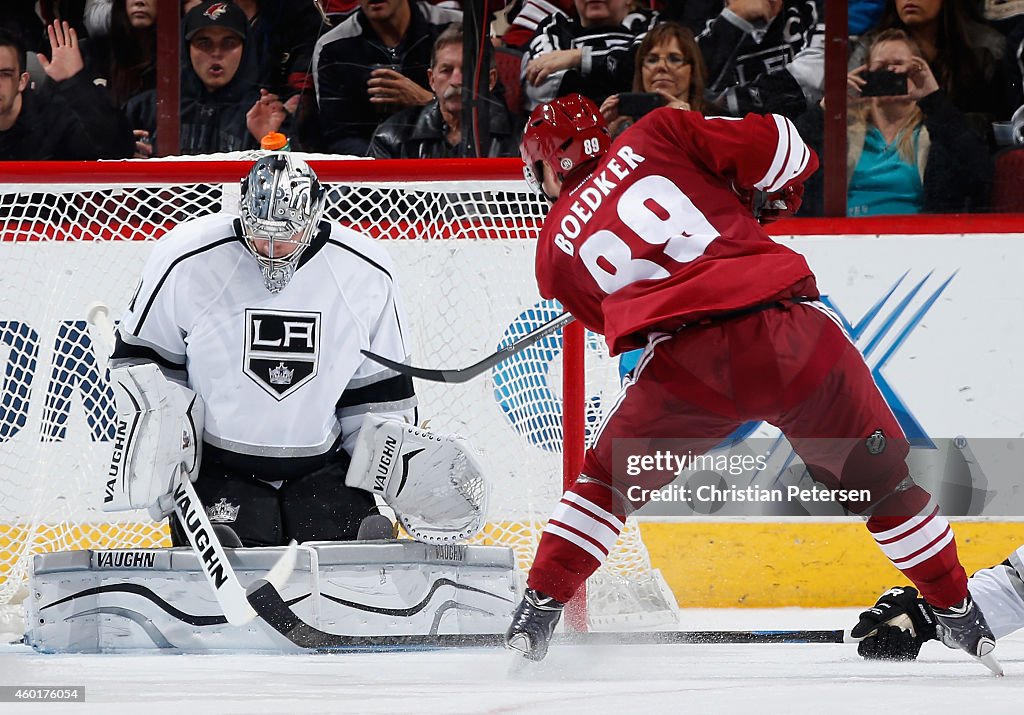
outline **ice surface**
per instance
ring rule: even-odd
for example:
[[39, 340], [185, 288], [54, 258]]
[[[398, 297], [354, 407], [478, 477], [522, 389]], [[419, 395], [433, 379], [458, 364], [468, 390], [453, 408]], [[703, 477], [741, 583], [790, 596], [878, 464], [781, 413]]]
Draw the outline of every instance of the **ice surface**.
[[[926, 644], [918, 662], [897, 664], [862, 661], [852, 645], [680, 645], [601, 647], [555, 646], [544, 663], [514, 672], [515, 656], [500, 650], [474, 649], [454, 651], [329, 655], [40, 655], [23, 646], [0, 646], [0, 685], [86, 686], [86, 704], [0, 706], [0, 712], [130, 713], [134, 715], [221, 713], [420, 713], [434, 715], [466, 713], [613, 713], [816, 714], [1024, 713], [1024, 632], [1002, 640], [997, 650], [1008, 676], [993, 678], [981, 665], [936, 643]], [[738, 610], [683, 610], [682, 629], [849, 628], [857, 611], [824, 609]]]

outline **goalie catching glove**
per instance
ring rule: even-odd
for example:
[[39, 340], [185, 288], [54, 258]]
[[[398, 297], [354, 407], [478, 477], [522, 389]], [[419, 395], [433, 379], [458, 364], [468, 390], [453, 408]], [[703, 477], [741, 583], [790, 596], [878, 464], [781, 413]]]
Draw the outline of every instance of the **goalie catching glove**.
[[869, 659], [900, 660], [916, 660], [923, 643], [936, 638], [936, 621], [931, 607], [924, 599], [920, 598], [917, 589], [910, 587], [893, 587], [881, 595], [873, 607], [861, 613], [859, 622], [851, 631], [851, 636], [860, 639], [857, 652], [863, 657]]
[[470, 538], [481, 530], [485, 522], [489, 488], [480, 464], [467, 441], [460, 437], [432, 433], [396, 419], [367, 414], [362, 424], [345, 481], [346, 485], [380, 495], [393, 510], [405, 529], [415, 540], [430, 544], [449, 544]]
[[201, 456], [204, 410], [202, 400], [191, 390], [166, 379], [155, 364], [150, 363], [111, 370], [110, 375], [115, 398], [117, 416], [114, 449], [107, 476], [103, 504], [104, 512], [147, 508], [154, 520], [161, 520], [174, 509], [170, 494], [181, 470], [187, 472], [193, 482], [197, 476]]

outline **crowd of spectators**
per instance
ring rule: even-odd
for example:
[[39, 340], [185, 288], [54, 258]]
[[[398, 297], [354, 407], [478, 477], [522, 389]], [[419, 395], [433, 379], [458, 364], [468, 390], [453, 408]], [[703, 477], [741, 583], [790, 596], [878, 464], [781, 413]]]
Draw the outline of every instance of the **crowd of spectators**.
[[[429, 86], [433, 94], [432, 100], [422, 107], [414, 106], [396, 113], [377, 126], [370, 143], [368, 155], [377, 158], [441, 158], [461, 156], [462, 136], [461, 127], [463, 104], [463, 65], [464, 35], [461, 23], [451, 23], [436, 39], [427, 73]], [[515, 119], [503, 103], [491, 103], [489, 114], [489, 143], [485, 157], [517, 156], [520, 134]], [[488, 85], [493, 92], [497, 82], [497, 72], [492, 61], [488, 67]]]
[[[645, 35], [637, 50], [633, 80], [631, 90], [633, 94], [649, 95], [648, 106], [668, 106], [705, 113], [707, 105], [704, 98], [707, 74], [702, 55], [692, 32], [676, 22], [668, 21], [658, 24]], [[630, 94], [617, 92], [606, 99], [599, 107], [614, 138], [636, 121], [638, 110], [642, 110], [644, 98], [632, 98], [633, 108], [625, 106]]]
[[[485, 144], [463, 141], [463, 110], [472, 84], [463, 77], [462, 11], [457, 0], [164, 0], [182, 6], [180, 154], [197, 154], [255, 148], [267, 132], [286, 133], [293, 149], [381, 158], [516, 156], [524, 118], [535, 105], [574, 91], [593, 98], [617, 135], [655, 106], [668, 105], [722, 117], [771, 112], [789, 117], [809, 142], [821, 146], [824, 111], [824, 2], [813, 0], [491, 0], [493, 54], [479, 58], [486, 65], [488, 121]], [[849, 215], [987, 210], [995, 159], [1022, 136], [1024, 120], [1021, 68], [1024, 57], [1024, 0], [852, 0], [847, 4], [849, 33], [847, 177]], [[6, 0], [0, 14], [0, 159], [98, 159], [161, 154], [156, 120], [157, 0]], [[870, 81], [878, 71], [897, 73], [903, 86], [879, 96]], [[820, 189], [812, 180], [802, 214], [821, 212]]]
[[[852, 95], [848, 104], [847, 159], [847, 212], [852, 216], [911, 214], [925, 212], [960, 212], [984, 210], [993, 175], [992, 159], [983, 137], [970, 128], [966, 118], [942, 89], [920, 46], [903, 29], [891, 28], [872, 35], [864, 62], [849, 73], [848, 80]], [[907, 95], [863, 97], [867, 72], [896, 67], [906, 74]], [[822, 153], [823, 109], [815, 105], [797, 119], [797, 127], [810, 146]], [[820, 171], [807, 182], [804, 198], [805, 214], [822, 214], [822, 183]]]

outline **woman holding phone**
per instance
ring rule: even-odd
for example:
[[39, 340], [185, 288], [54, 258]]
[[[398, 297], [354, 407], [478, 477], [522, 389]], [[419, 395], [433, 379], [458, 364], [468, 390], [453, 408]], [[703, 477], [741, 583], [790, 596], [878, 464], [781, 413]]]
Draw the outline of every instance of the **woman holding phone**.
[[[847, 145], [847, 216], [860, 216], [979, 211], [985, 208], [993, 174], [992, 162], [983, 139], [968, 128], [966, 119], [940, 87], [918, 44], [903, 30], [889, 29], [875, 35], [869, 48], [867, 63], [853, 69], [848, 76], [849, 91]], [[795, 122], [807, 144], [820, 151], [822, 144], [823, 109], [814, 106]], [[805, 183], [804, 214], [821, 214], [821, 171]]]
[[868, 49], [873, 42], [875, 33], [891, 29], [903, 30], [919, 47], [939, 86], [954, 105], [963, 112], [974, 129], [984, 136], [991, 134], [991, 122], [1007, 119], [1017, 103], [1007, 97], [1008, 83], [1001, 60], [1005, 51], [1006, 40], [998, 31], [984, 23], [977, 8], [983, 3], [974, 3], [963, 0], [885, 0], [885, 7], [874, 32], [868, 33], [851, 47], [850, 68], [864, 64]]
[[616, 136], [637, 119], [658, 106], [667, 105], [705, 113], [704, 91], [706, 80], [706, 69], [702, 55], [691, 31], [684, 26], [674, 22], [664, 22], [657, 25], [647, 33], [638, 48], [633, 83], [633, 92], [611, 95], [601, 105], [600, 110], [609, 126], [612, 137]]

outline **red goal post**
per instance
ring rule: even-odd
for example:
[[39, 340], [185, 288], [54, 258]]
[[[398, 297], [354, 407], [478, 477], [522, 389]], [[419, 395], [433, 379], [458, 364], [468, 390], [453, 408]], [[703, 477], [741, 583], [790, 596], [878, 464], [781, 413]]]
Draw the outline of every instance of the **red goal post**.
[[[6, 163], [0, 185], [0, 250], [15, 279], [6, 283], [0, 326], [0, 356], [7, 356], [0, 421], [0, 604], [13, 599], [32, 553], [95, 546], [113, 548], [167, 543], [165, 529], [147, 522], [143, 514], [105, 515], [97, 507], [109, 453], [110, 397], [105, 374], [106, 355], [98, 355], [84, 322], [86, 306], [97, 300], [109, 304], [115, 319], [129, 301], [150, 246], [178, 222], [236, 206], [238, 182], [251, 165], [253, 154], [212, 158], [108, 162]], [[414, 363], [430, 367], [462, 367], [559, 313], [560, 307], [538, 296], [532, 270], [533, 250], [547, 205], [526, 187], [519, 159], [390, 161], [309, 157], [308, 161], [328, 188], [326, 216], [386, 242], [413, 331]], [[422, 415], [433, 429], [463, 433], [482, 451], [496, 481], [490, 524], [481, 541], [512, 546], [524, 568], [532, 557], [543, 525], [563, 486], [579, 473], [585, 441], [617, 388], [617, 376], [601, 340], [574, 324], [563, 335], [554, 335], [463, 387], [417, 382]], [[641, 625], [665, 622], [666, 614], [650, 615], [667, 601], [663, 580], [652, 569], [635, 524], [630, 524], [617, 555], [594, 581], [610, 609], [611, 620]]]

